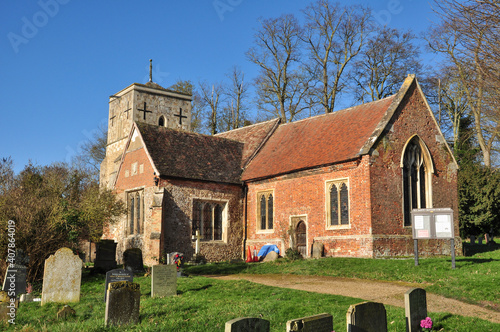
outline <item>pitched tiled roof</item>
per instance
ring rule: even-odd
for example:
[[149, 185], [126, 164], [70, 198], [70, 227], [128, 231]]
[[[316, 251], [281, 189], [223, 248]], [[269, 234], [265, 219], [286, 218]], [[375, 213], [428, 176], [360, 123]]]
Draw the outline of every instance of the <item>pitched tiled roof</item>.
[[300, 121], [280, 125], [244, 171], [242, 177], [243, 181], [268, 177], [304, 169], [331, 164], [356, 158], [379, 125], [396, 95], [384, 99], [327, 114], [305, 119]]
[[136, 123], [151, 158], [160, 175], [179, 178], [229, 183], [240, 183], [241, 169], [240, 163], [242, 159], [243, 147], [242, 143], [232, 140], [213, 136], [209, 136], [181, 131], [171, 129], [143, 123]]
[[256, 124], [225, 132], [217, 134], [216, 136], [231, 139], [240, 142], [244, 144], [243, 154], [241, 166], [243, 168], [251, 159], [263, 144], [274, 131], [279, 123], [279, 119], [274, 119], [272, 120]]

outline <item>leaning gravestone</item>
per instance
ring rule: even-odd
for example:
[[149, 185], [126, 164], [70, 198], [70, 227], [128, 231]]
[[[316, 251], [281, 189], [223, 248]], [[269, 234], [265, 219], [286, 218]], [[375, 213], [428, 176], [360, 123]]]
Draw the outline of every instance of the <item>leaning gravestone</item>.
[[82, 261], [78, 256], [73, 254], [72, 250], [68, 248], [62, 248], [58, 250], [45, 261], [41, 305], [51, 302], [59, 302], [63, 303], [72, 302], [79, 302], [80, 298], [80, 291], [82, 268]]
[[237, 318], [226, 322], [225, 327], [225, 332], [270, 332], [270, 322], [266, 320], [258, 318], [246, 317], [244, 318]]
[[420, 322], [427, 317], [426, 291], [420, 288], [415, 288], [407, 291], [404, 296], [405, 302], [405, 308], [406, 324], [407, 328], [406, 331], [411, 332], [421, 332]]
[[324, 248], [324, 244], [320, 242], [314, 242], [312, 248], [312, 257], [315, 258], [321, 258], [323, 255]]
[[132, 271], [128, 271], [123, 269], [116, 269], [109, 271], [106, 273], [105, 288], [105, 293], [104, 300], [106, 303], [107, 292], [109, 284], [113, 282], [124, 281], [134, 282], [133, 281], [133, 279], [134, 275]]
[[177, 269], [175, 265], [156, 265], [152, 267], [151, 290], [151, 297], [161, 297], [177, 295]]
[[382, 303], [366, 302], [361, 303], [350, 306], [347, 313], [347, 331], [352, 332], [387, 332], [387, 320], [385, 307]]
[[333, 316], [326, 313], [317, 315], [311, 316], [295, 319], [287, 321], [287, 332], [331, 332], [333, 329]]
[[110, 283], [107, 292], [107, 296], [105, 314], [105, 326], [116, 325], [135, 324], [139, 322], [140, 292], [140, 284], [127, 281], [121, 281]]
[[132, 249], [128, 249], [123, 253], [124, 269], [137, 273], [144, 272], [144, 269], [142, 253], [141, 249], [137, 248], [130, 248]]
[[116, 269], [117, 265], [116, 258], [116, 249], [117, 243], [114, 242], [114, 240], [100, 240], [96, 245], [96, 258], [94, 262], [94, 270], [98, 271], [102, 271], [106, 272], [113, 269]]

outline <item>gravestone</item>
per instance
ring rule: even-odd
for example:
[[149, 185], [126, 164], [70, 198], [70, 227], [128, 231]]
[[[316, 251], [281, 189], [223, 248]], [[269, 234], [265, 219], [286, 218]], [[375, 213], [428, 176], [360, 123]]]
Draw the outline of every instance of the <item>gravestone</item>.
[[274, 261], [278, 259], [279, 255], [278, 253], [274, 251], [271, 251], [264, 257], [263, 262], [270, 262]]
[[96, 258], [94, 262], [94, 270], [106, 272], [113, 269], [116, 269], [117, 265], [116, 258], [116, 249], [117, 243], [114, 242], [114, 240], [100, 240], [96, 245]]
[[118, 325], [135, 324], [139, 322], [140, 292], [140, 284], [127, 281], [110, 282], [107, 292], [107, 296], [105, 314], [105, 326]]
[[287, 332], [331, 332], [333, 329], [333, 316], [327, 313], [311, 316], [295, 319], [287, 321]]
[[3, 284], [3, 290], [8, 292], [10, 296], [14, 293], [16, 298], [22, 294], [26, 294], [26, 278], [27, 270], [26, 266], [29, 262], [29, 258], [22, 249], [16, 249], [15, 251], [14, 264], [8, 264]]
[[134, 275], [132, 271], [128, 271], [123, 269], [116, 269], [109, 271], [106, 273], [105, 288], [105, 293], [104, 300], [106, 303], [107, 292], [109, 284], [113, 282], [124, 281], [134, 282], [133, 281], [133, 279]]
[[60, 320], [65, 319], [72, 316], [76, 315], [76, 313], [74, 309], [67, 305], [64, 306], [64, 307], [57, 312], [57, 319]]
[[350, 306], [347, 313], [347, 331], [352, 332], [387, 332], [387, 320], [385, 307], [382, 303], [368, 302], [364, 302]]
[[248, 317], [238, 318], [228, 321], [225, 325], [225, 332], [270, 332], [270, 322], [264, 319]]
[[177, 270], [175, 265], [156, 265], [152, 266], [151, 289], [151, 297], [161, 297], [177, 295]]
[[135, 273], [139, 273], [144, 272], [144, 269], [142, 253], [141, 249], [137, 248], [130, 248], [132, 249], [128, 249], [123, 253], [124, 269], [131, 271]]
[[482, 237], [478, 237], [478, 244], [481, 245], [482, 245], [483, 239]]
[[14, 294], [16, 298], [22, 294], [26, 294], [26, 281], [27, 267], [20, 265], [16, 264], [12, 266], [9, 265], [6, 272], [3, 285], [3, 290], [8, 292], [10, 296]]
[[415, 288], [407, 291], [404, 296], [405, 302], [405, 312], [406, 320], [407, 332], [421, 332], [420, 322], [427, 317], [426, 291], [420, 288]]
[[14, 303], [14, 298], [11, 299], [8, 295], [6, 291], [0, 291], [0, 322], [5, 321], [7, 321], [16, 317], [16, 309], [17, 307], [15, 301]]
[[319, 258], [323, 257], [324, 248], [324, 244], [320, 242], [314, 242], [312, 248], [312, 257], [315, 258]]
[[72, 302], [79, 302], [80, 298], [80, 291], [82, 268], [82, 261], [78, 256], [73, 254], [72, 250], [68, 248], [62, 248], [45, 260], [42, 292], [41, 305], [51, 302], [59, 302], [63, 303]]
[[474, 235], [471, 235], [470, 238], [470, 242], [471, 244], [475, 244], [476, 238]]

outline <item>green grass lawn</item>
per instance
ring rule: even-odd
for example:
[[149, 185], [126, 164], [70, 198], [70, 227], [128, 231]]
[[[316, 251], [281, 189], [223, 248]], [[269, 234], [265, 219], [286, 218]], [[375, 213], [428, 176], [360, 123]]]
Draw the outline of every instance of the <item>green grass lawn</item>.
[[[488, 303], [493, 307], [499, 304], [498, 282], [500, 266], [500, 250], [478, 253], [471, 257], [457, 257], [457, 268], [452, 271], [450, 258], [426, 258], [420, 260], [420, 266], [414, 267], [414, 260], [382, 260], [331, 258], [290, 262], [282, 260], [273, 263], [251, 264], [234, 264], [222, 263], [186, 268], [190, 276], [178, 279], [178, 296], [156, 299], [151, 298], [151, 277], [137, 276], [133, 280], [141, 285], [141, 295], [140, 324], [134, 326], [117, 328], [104, 328], [105, 304], [103, 300], [105, 279], [103, 275], [91, 276], [86, 269], [83, 276], [80, 302], [70, 305], [76, 312], [76, 316], [63, 321], [56, 320], [56, 313], [64, 304], [47, 304], [42, 307], [39, 302], [21, 303], [15, 322], [9, 329], [19, 331], [206, 331], [224, 331], [225, 322], [238, 317], [261, 317], [271, 322], [271, 331], [285, 331], [287, 320], [325, 312], [333, 315], [335, 332], [346, 331], [346, 313], [349, 305], [361, 302], [360, 299], [264, 286], [245, 281], [231, 281], [206, 278], [194, 274], [227, 273], [279, 273], [312, 274], [424, 283], [422, 287], [428, 291], [476, 303]], [[477, 319], [442, 313], [431, 313], [437, 331], [500, 331], [500, 325]], [[404, 309], [386, 305], [388, 320], [388, 330], [396, 332], [405, 331]], [[0, 328], [8, 329], [5, 323]]]

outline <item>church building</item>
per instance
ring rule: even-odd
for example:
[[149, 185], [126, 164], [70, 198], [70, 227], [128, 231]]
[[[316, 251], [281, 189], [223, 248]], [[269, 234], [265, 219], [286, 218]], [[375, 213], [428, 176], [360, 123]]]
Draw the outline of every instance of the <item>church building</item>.
[[[276, 244], [283, 256], [288, 247], [299, 250], [304, 257], [311, 257], [313, 243], [323, 244], [325, 256], [361, 257], [370, 258], [414, 255], [410, 210], [417, 208], [450, 208], [454, 210], [454, 233], [458, 234], [457, 164], [415, 77], [409, 74], [397, 94], [384, 99], [290, 123], [283, 123], [275, 119], [211, 136], [190, 132], [191, 96], [163, 88], [155, 83], [133, 84], [110, 97], [107, 155], [101, 166], [101, 184], [110, 188], [127, 204], [128, 214], [105, 227], [103, 238], [116, 240], [118, 261], [127, 248], [140, 248], [146, 265], [155, 265], [164, 254], [176, 251], [190, 259], [195, 253], [194, 233], [201, 234], [200, 252], [209, 262], [244, 258], [247, 246], [259, 248], [266, 244]], [[450, 254], [450, 244], [443, 240], [419, 240], [419, 255]], [[455, 243], [460, 253], [461, 241], [457, 238]]]

